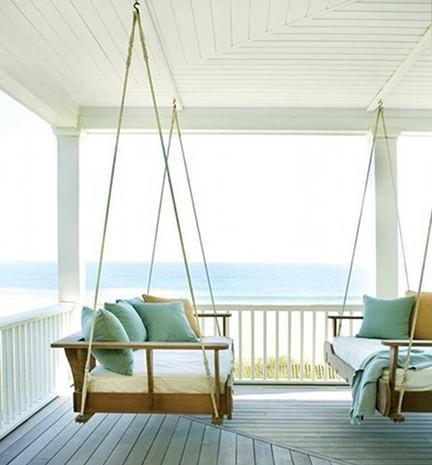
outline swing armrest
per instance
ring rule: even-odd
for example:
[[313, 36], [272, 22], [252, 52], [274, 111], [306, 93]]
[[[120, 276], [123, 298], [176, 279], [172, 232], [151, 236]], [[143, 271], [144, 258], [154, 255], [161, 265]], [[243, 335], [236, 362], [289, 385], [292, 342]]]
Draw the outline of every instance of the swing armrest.
[[[381, 344], [388, 347], [390, 351], [389, 376], [389, 384], [392, 391], [395, 387], [396, 383], [396, 373], [398, 366], [398, 356], [400, 347], [407, 347], [409, 344], [409, 340], [382, 340]], [[413, 346], [418, 347], [432, 347], [432, 340], [413, 340]]]
[[337, 324], [338, 320], [362, 320], [364, 316], [354, 316], [334, 315], [328, 315], [328, 319], [332, 320], [333, 326], [332, 324], [333, 330], [333, 337], [336, 337], [338, 332], [337, 329]]
[[[407, 347], [409, 344], [409, 340], [382, 340], [381, 343], [386, 346], [391, 347]], [[412, 345], [416, 347], [432, 347], [432, 340], [414, 340]]]
[[[95, 342], [91, 345], [93, 349], [105, 349], [109, 350], [122, 349], [133, 349], [156, 350], [201, 350], [201, 346], [199, 342]], [[87, 349], [89, 345], [84, 339], [81, 333], [75, 333], [51, 344], [51, 348], [76, 349]], [[204, 340], [203, 345], [206, 350], [226, 350], [230, 348], [230, 344], [226, 342], [207, 342]]]

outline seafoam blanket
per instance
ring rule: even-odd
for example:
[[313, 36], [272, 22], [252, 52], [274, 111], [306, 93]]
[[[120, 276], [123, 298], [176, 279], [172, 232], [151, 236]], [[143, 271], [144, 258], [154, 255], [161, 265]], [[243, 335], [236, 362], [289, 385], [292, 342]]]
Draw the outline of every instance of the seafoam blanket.
[[[382, 375], [384, 370], [389, 367], [390, 359], [390, 351], [387, 349], [372, 354], [364, 360], [359, 368], [355, 372], [352, 382], [352, 392], [353, 400], [350, 415], [352, 424], [360, 424], [364, 417], [375, 413], [377, 390], [377, 381]], [[412, 349], [411, 353], [409, 369], [421, 370], [432, 366], [432, 352], [428, 350]], [[402, 349], [399, 354], [398, 361], [398, 367], [403, 367], [406, 359], [407, 349]]]

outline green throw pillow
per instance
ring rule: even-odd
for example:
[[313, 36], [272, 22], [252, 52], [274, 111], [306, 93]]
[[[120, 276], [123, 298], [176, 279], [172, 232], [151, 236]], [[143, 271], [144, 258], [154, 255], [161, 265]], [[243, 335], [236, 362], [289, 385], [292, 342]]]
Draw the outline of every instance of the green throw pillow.
[[[97, 310], [94, 331], [94, 336], [93, 340], [96, 342], [129, 342], [128, 335], [118, 318], [110, 312], [103, 309]], [[133, 367], [133, 358], [132, 351], [128, 349], [114, 350], [94, 349], [92, 353], [101, 365], [114, 372], [125, 375], [132, 375]], [[93, 310], [85, 306], [82, 310], [81, 320], [84, 339], [89, 341], [93, 316]]]
[[105, 303], [104, 308], [116, 316], [123, 326], [128, 336], [130, 341], [137, 342], [144, 342], [147, 338], [147, 333], [144, 325], [133, 306], [126, 301], [121, 300], [116, 303]]
[[364, 317], [361, 328], [357, 337], [387, 339], [409, 339], [409, 326], [411, 311], [415, 301], [415, 297], [405, 297], [392, 300], [376, 299], [366, 295], [363, 296], [364, 310]]
[[144, 300], [140, 297], [133, 297], [135, 298], [125, 299], [117, 299], [116, 302], [118, 303], [122, 302], [126, 302], [130, 305], [135, 308], [135, 304], [136, 305], [144, 303]]
[[149, 341], [168, 342], [196, 342], [197, 338], [190, 325], [185, 315], [183, 302], [172, 302], [170, 303], [145, 303], [135, 304], [134, 307], [143, 321], [148, 333]]

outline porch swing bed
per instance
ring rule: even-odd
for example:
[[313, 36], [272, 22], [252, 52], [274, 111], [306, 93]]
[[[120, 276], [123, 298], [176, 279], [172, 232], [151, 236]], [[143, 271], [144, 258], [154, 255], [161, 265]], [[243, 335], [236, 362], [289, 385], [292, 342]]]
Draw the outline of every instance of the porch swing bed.
[[[232, 385], [233, 359], [233, 342], [227, 335], [227, 324], [230, 313], [217, 313], [193, 194], [180, 129], [175, 100], [172, 107], [171, 124], [166, 147], [158, 109], [138, 2], [134, 3], [128, 51], [106, 208], [93, 304], [92, 308], [84, 308], [83, 313], [89, 311], [92, 316], [83, 326], [83, 333], [77, 333], [52, 343], [50, 347], [64, 349], [72, 372], [74, 386], [73, 399], [74, 411], [79, 412], [76, 421], [85, 422], [95, 413], [133, 413], [212, 414], [213, 423], [221, 424], [225, 416], [231, 419], [233, 407]], [[163, 158], [164, 169], [146, 292], [139, 300], [139, 305], [156, 307], [152, 311], [157, 313], [161, 312], [160, 308], [174, 303], [180, 307], [181, 319], [192, 335], [186, 337], [165, 333], [159, 337], [150, 337], [150, 332], [143, 327], [143, 335], [141, 339], [128, 338], [127, 330], [122, 341], [111, 334], [104, 336], [96, 335], [95, 330], [98, 315], [103, 315], [107, 307], [98, 311], [102, 270], [113, 186], [130, 67], [133, 55], [133, 49], [136, 32], [141, 45]], [[150, 290], [164, 194], [166, 183], [171, 198], [188, 286], [190, 299], [167, 299], [150, 295]], [[213, 313], [198, 314], [189, 263], [168, 160], [174, 129], [178, 137], [189, 192], [212, 305]], [[126, 372], [112, 370], [104, 364], [101, 353], [115, 356], [115, 350], [119, 354], [127, 354], [128, 360], [133, 362]], [[205, 338], [200, 323], [204, 318], [213, 320], [217, 336]], [[163, 317], [155, 320], [161, 329], [166, 330]], [[121, 326], [120, 317], [110, 316]], [[131, 307], [132, 314], [138, 319], [135, 309]], [[172, 318], [171, 323], [179, 324], [172, 316], [164, 318]]]
[[[117, 374], [97, 363], [92, 355], [91, 360], [84, 416], [88, 419], [95, 413], [158, 413], [213, 414], [214, 422], [221, 422], [225, 416], [231, 418], [233, 409], [232, 386], [233, 344], [228, 337], [221, 336], [203, 338], [203, 343], [212, 367], [215, 397], [219, 421], [215, 417], [207, 377], [203, 367], [200, 343], [189, 342], [151, 342], [133, 343], [92, 342], [92, 349], [133, 349], [134, 369], [132, 376]], [[73, 399], [74, 411], [79, 412], [82, 399], [86, 358], [89, 345], [80, 332], [53, 343], [51, 347], [64, 349], [72, 372], [74, 386]], [[228, 318], [230, 314], [220, 314], [220, 318]], [[205, 318], [212, 314], [205, 313]]]
[[[380, 102], [377, 111], [368, 165], [364, 187], [342, 307], [338, 315], [327, 316], [332, 322], [333, 336], [332, 341], [326, 341], [324, 345], [325, 361], [333, 370], [353, 387], [353, 404], [351, 412], [352, 423], [360, 423], [363, 417], [359, 403], [369, 415], [375, 410], [396, 422], [404, 421], [403, 412], [432, 412], [432, 293], [422, 291], [432, 227], [432, 210], [430, 214], [418, 288], [415, 292], [410, 290], [407, 261], [398, 207], [394, 173], [382, 103]], [[364, 316], [345, 315], [353, 268], [360, 232], [368, 185], [370, 180], [378, 131], [380, 121], [382, 126], [384, 139], [386, 143], [388, 166], [392, 189], [407, 290], [404, 298], [394, 300], [376, 299], [364, 296], [365, 310]], [[363, 320], [363, 324], [358, 335], [354, 337], [341, 335], [342, 322], [353, 324], [353, 320]], [[404, 321], [395, 334], [392, 322], [397, 318], [395, 303], [403, 301], [407, 302]], [[359, 399], [369, 383], [373, 389], [369, 392], [368, 407], [364, 408], [364, 404]], [[377, 305], [388, 305], [385, 317], [377, 315], [379, 308]], [[366, 311], [367, 303], [375, 300], [375, 306]]]
[[[403, 421], [404, 417], [398, 414], [398, 405], [404, 369], [399, 367], [398, 360], [400, 349], [406, 349], [410, 341], [405, 340], [382, 340], [343, 336], [337, 336], [337, 323], [342, 319], [348, 321], [354, 319], [360, 319], [364, 317], [350, 316], [329, 316], [333, 323], [333, 340], [324, 342], [325, 362], [341, 377], [351, 385], [356, 372], [367, 358], [383, 350], [388, 349], [390, 353], [390, 359], [388, 368], [384, 370], [377, 384], [376, 409], [379, 413], [395, 421]], [[406, 380], [401, 408], [402, 412], [432, 412], [432, 366], [421, 370], [408, 370]], [[432, 349], [432, 340], [414, 340], [413, 347], [419, 348]]]

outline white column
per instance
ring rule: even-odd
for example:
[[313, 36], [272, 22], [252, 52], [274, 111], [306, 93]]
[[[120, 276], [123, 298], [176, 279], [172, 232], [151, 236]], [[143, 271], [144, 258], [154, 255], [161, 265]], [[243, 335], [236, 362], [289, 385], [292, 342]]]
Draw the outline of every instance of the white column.
[[59, 302], [79, 302], [85, 290], [85, 276], [84, 261], [82, 257], [81, 236], [80, 231], [81, 227], [80, 210], [80, 186], [79, 167], [80, 155], [79, 144], [80, 140], [79, 131], [72, 128], [56, 128], [55, 132], [57, 139], [57, 164], [58, 222], [58, 274]]
[[[378, 137], [375, 150], [375, 176], [376, 220], [376, 292], [378, 297], [385, 298], [394, 298], [398, 296], [398, 266], [399, 258], [398, 245], [399, 247], [397, 220], [397, 212], [392, 188], [390, 170], [387, 156], [386, 143], [384, 138]], [[397, 136], [391, 136], [388, 141], [390, 149], [392, 166], [395, 180], [395, 187], [397, 193]]]

